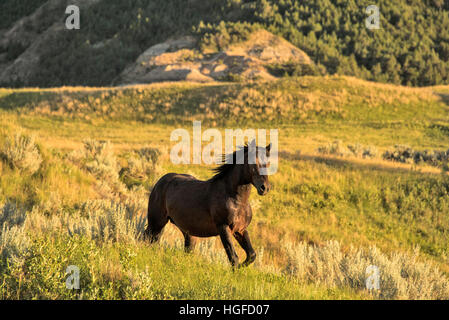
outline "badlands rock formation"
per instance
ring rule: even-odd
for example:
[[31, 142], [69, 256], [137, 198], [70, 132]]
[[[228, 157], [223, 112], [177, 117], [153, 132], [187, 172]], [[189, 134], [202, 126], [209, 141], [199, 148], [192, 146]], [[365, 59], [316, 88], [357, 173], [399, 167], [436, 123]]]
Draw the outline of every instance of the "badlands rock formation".
[[260, 30], [253, 33], [248, 40], [232, 45], [220, 52], [209, 54], [204, 54], [197, 49], [197, 41], [194, 37], [188, 36], [168, 41], [152, 46], [139, 56], [136, 62], [126, 68], [121, 74], [120, 81], [123, 84], [146, 83], [165, 81], [178, 81], [182, 80], [204, 82], [229, 79], [234, 76], [246, 79], [264, 79], [269, 80], [274, 78], [267, 70], [266, 65], [287, 63], [312, 64], [311, 59], [302, 51], [285, 40], [264, 30]]

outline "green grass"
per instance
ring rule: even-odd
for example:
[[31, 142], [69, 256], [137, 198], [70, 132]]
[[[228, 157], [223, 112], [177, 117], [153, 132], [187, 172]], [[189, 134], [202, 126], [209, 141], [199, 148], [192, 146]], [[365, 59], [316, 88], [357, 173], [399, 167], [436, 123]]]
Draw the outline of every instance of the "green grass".
[[[162, 150], [159, 172], [143, 185], [151, 185], [157, 177], [167, 172], [187, 172], [204, 179], [211, 176], [211, 166], [174, 165], [169, 161], [170, 133], [173, 129], [181, 127], [191, 131], [193, 119], [203, 120], [203, 128], [279, 128], [280, 165], [278, 173], [270, 178], [274, 188], [266, 197], [259, 197], [253, 192], [254, 219], [249, 229], [256, 248], [265, 248], [261, 263], [283, 269], [287, 261], [280, 243], [304, 241], [321, 245], [329, 240], [338, 240], [343, 248], [376, 246], [386, 253], [411, 251], [416, 245], [421, 248], [420, 259], [436, 265], [449, 275], [449, 253], [447, 247], [449, 228], [449, 178], [437, 168], [393, 163], [379, 159], [368, 160], [319, 155], [315, 149], [337, 139], [345, 142], [372, 145], [383, 151], [397, 144], [407, 144], [418, 149], [432, 148], [445, 150], [449, 149], [449, 118], [447, 101], [441, 98], [449, 89], [442, 87], [415, 89], [370, 83], [346, 77], [306, 77], [285, 79], [270, 83], [204, 85], [192, 84], [166, 84], [119, 89], [109, 88], [88, 89], [84, 88], [0, 90], [0, 143], [19, 127], [36, 135], [42, 149], [44, 161], [37, 174], [30, 176], [13, 169], [2, 161], [0, 169], [0, 202], [10, 200], [27, 208], [49, 202], [57, 194], [65, 211], [73, 212], [87, 199], [102, 198], [95, 185], [96, 177], [66, 160], [66, 152], [81, 148], [84, 138], [110, 139], [121, 162], [126, 163], [123, 153], [148, 145]], [[140, 272], [148, 266], [152, 287], [135, 298], [196, 298], [331, 299], [366, 298], [365, 294], [346, 287], [330, 288], [295, 281], [285, 275], [276, 275], [258, 268], [232, 271], [226, 266], [207, 262], [197, 254], [190, 256], [175, 250], [143, 245], [93, 244], [86, 240], [72, 240], [68, 243], [80, 241], [80, 247], [67, 256], [85, 267], [92, 258], [94, 268], [85, 274], [85, 298], [130, 298], [126, 273], [117, 257], [129, 250], [133, 251], [132, 267]], [[17, 292], [17, 283], [4, 288], [2, 293], [5, 298], [74, 298], [62, 288], [60, 271], [56, 262], [48, 262], [56, 269], [49, 288], [41, 295], [35, 289], [40, 286], [38, 272], [29, 279], [24, 279], [23, 292]], [[45, 264], [46, 259], [71, 249], [59, 238], [34, 235], [35, 266]], [[103, 271], [97, 258], [82, 257], [82, 252], [101, 255], [117, 273], [120, 280], [108, 282], [112, 270]], [[253, 119], [243, 116], [249, 111], [254, 113]], [[270, 109], [276, 118], [270, 118]]]
[[[329, 289], [311, 284], [301, 284], [293, 279], [256, 270], [252, 268], [233, 270], [227, 266], [210, 263], [199, 257], [186, 254], [181, 250], [159, 247], [151, 247], [143, 244], [136, 246], [121, 244], [99, 245], [83, 237], [41, 237], [34, 240], [32, 247], [33, 257], [27, 260], [24, 269], [28, 270], [25, 275], [21, 270], [6, 267], [2, 268], [2, 283], [0, 283], [0, 298], [5, 299], [154, 299], [338, 299], [351, 298], [355, 299], [368, 298], [367, 294], [358, 294], [352, 291], [338, 288]], [[65, 286], [66, 275], [65, 268], [70, 265], [77, 265], [80, 270], [80, 290], [67, 290]]]

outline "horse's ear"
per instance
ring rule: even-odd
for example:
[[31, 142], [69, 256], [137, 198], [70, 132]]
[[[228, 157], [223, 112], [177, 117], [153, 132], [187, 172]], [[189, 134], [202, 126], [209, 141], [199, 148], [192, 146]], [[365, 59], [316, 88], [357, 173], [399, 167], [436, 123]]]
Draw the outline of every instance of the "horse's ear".
[[270, 152], [272, 145], [272, 143], [270, 143], [266, 148], [266, 155], [269, 156], [270, 156]]

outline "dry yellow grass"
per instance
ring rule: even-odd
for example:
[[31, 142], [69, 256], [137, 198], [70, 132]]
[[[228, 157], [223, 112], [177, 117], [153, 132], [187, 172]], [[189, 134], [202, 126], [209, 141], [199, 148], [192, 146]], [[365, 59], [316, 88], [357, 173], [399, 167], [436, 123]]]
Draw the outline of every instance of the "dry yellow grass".
[[[93, 210], [91, 216], [79, 209], [88, 202], [108, 200], [133, 207], [136, 220], [144, 217], [150, 188], [157, 178], [167, 172], [190, 173], [201, 179], [211, 178], [210, 165], [174, 166], [169, 158], [171, 130], [182, 127], [191, 132], [194, 113], [188, 113], [182, 122], [159, 123], [134, 120], [107, 119], [92, 114], [89, 108], [103, 108], [111, 92], [120, 91], [120, 96], [109, 105], [121, 104], [125, 112], [137, 110], [147, 101], [147, 115], [173, 114], [174, 119], [185, 116], [175, 108], [186, 97], [181, 89], [185, 87], [199, 89], [188, 98], [205, 104], [199, 110], [215, 121], [215, 112], [229, 108], [230, 112], [270, 112], [276, 118], [276, 110], [295, 112], [304, 107], [319, 112], [323, 109], [350, 112], [353, 107], [356, 114], [375, 109], [382, 110], [361, 120], [338, 118], [332, 120], [306, 119], [302, 122], [280, 124], [265, 122], [258, 125], [232, 124], [228, 127], [279, 128], [280, 161], [279, 172], [270, 179], [274, 187], [270, 196], [262, 198], [251, 196], [255, 219], [249, 228], [259, 255], [256, 269], [286, 276], [287, 266], [292, 258], [279, 243], [289, 243], [324, 258], [323, 265], [310, 266], [312, 274], [300, 281], [315, 281], [317, 272], [324, 277], [328, 266], [334, 268], [333, 253], [355, 259], [356, 253], [350, 253], [351, 245], [361, 252], [373, 246], [380, 249], [379, 259], [387, 264], [419, 244], [423, 247], [416, 260], [408, 253], [402, 261], [436, 265], [447, 274], [449, 262], [444, 233], [447, 227], [445, 191], [447, 183], [439, 168], [390, 162], [379, 158], [369, 159], [323, 155], [316, 152], [317, 148], [338, 139], [350, 143], [372, 144], [382, 151], [405, 141], [419, 148], [445, 148], [449, 146], [442, 131], [431, 131], [432, 117], [437, 116], [444, 131], [445, 121], [440, 95], [432, 92], [448, 89], [409, 88], [373, 83], [346, 77], [329, 77], [322, 79], [307, 77], [296, 80], [297, 95], [283, 93], [291, 83], [282, 81], [272, 88], [257, 84], [166, 84], [135, 86], [124, 88], [67, 88], [10, 90], [14, 94], [30, 91], [56, 95], [43, 99], [35, 115], [2, 109], [0, 140], [21, 128], [28, 134], [35, 134], [44, 154], [43, 169], [35, 176], [23, 177], [0, 160], [2, 194], [36, 208], [29, 211], [26, 228], [30, 233], [59, 235], [66, 234], [69, 224], [72, 232], [104, 242], [121, 237], [105, 237], [105, 226], [110, 224], [118, 227], [126, 242], [133, 248], [134, 229], [110, 218], [112, 213], [126, 212], [116, 205]], [[129, 154], [148, 145], [161, 150], [160, 171], [146, 181], [144, 190], [133, 189], [114, 175], [102, 174], [109, 170], [116, 171], [129, 166]], [[68, 158], [67, 154], [84, 146], [83, 140], [90, 137], [111, 141], [117, 167], [98, 160], [99, 168]], [[420, 297], [407, 281], [397, 277], [399, 266], [390, 269], [389, 288], [400, 286], [399, 294], [388, 294], [388, 298], [417, 298], [442, 297], [441, 291], [426, 288]], [[227, 263], [219, 239], [200, 240], [194, 257], [204, 257], [209, 261]], [[387, 112], [389, 104], [406, 113], [411, 102], [410, 109], [429, 123], [422, 126], [408, 127], [409, 122], [421, 123], [407, 114], [403, 119], [377, 118]], [[182, 248], [182, 235], [170, 225], [162, 238], [162, 248]], [[85, 115], [91, 119], [71, 117], [69, 111], [77, 112], [78, 92], [85, 96], [83, 102], [89, 106]], [[111, 279], [123, 279], [127, 275], [112, 262], [101, 271]], [[428, 269], [418, 267], [425, 281], [442, 278], [432, 278]], [[20, 103], [35, 106], [39, 104], [25, 95]], [[329, 240], [338, 240], [339, 250], [329, 250]], [[152, 108], [156, 103], [164, 103], [165, 113]], [[145, 100], [148, 94], [162, 94], [154, 100]], [[202, 130], [214, 127], [213, 122], [205, 122]], [[431, 103], [430, 111], [423, 112], [425, 103]], [[169, 102], [165, 90], [172, 90], [168, 95], [176, 98]], [[342, 106], [358, 98], [359, 104]], [[342, 279], [336, 286], [349, 288]], [[221, 124], [219, 129], [222, 134], [227, 126]], [[51, 104], [68, 109], [52, 109]], [[240, 258], [244, 257], [243, 251], [238, 248]], [[223, 93], [226, 99], [221, 100], [217, 97]], [[365, 265], [359, 264], [358, 275]], [[72, 218], [72, 226], [67, 220], [70, 214]], [[415, 100], [420, 105], [413, 110]], [[327, 256], [322, 253], [329, 251], [333, 255]]]

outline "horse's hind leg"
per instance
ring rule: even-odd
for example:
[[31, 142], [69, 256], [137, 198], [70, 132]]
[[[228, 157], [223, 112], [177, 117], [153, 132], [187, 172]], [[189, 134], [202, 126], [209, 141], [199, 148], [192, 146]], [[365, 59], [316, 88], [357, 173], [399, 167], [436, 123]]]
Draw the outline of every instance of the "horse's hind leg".
[[252, 246], [249, 236], [249, 234], [247, 230], [246, 230], [242, 232], [235, 232], [234, 235], [235, 238], [244, 250], [246, 254], [246, 259], [240, 266], [245, 267], [243, 266], [247, 266], [255, 261], [256, 257], [256, 253]]
[[160, 237], [165, 226], [168, 222], [168, 218], [166, 214], [161, 210], [157, 210], [159, 209], [149, 206], [148, 215], [148, 225], [145, 234], [146, 238], [152, 243], [159, 241]]
[[185, 252], [189, 253], [193, 251], [194, 247], [194, 238], [193, 240], [192, 236], [185, 232], [183, 232], [184, 237], [185, 241]]
[[148, 226], [145, 232], [145, 234], [148, 240], [152, 243], [159, 241], [160, 237], [162, 234], [163, 229], [167, 223], [168, 219], [164, 221], [153, 221], [149, 220], [148, 222]]

